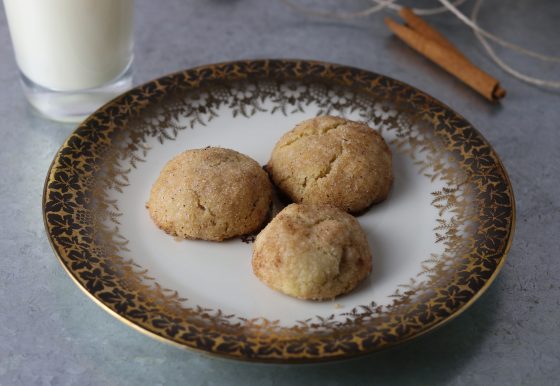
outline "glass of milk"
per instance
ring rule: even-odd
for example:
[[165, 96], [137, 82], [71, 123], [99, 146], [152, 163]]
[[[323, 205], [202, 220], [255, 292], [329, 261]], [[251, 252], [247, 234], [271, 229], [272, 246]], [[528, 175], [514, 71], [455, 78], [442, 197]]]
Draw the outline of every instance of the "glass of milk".
[[17, 63], [21, 74], [21, 81], [25, 95], [34, 107], [49, 118], [62, 121], [79, 121], [106, 102], [132, 86], [133, 34], [133, 0], [3, 0]]

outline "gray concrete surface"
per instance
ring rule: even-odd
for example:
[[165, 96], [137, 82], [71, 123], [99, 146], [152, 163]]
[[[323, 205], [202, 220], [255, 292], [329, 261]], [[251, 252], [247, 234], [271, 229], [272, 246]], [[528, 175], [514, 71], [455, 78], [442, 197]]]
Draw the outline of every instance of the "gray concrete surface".
[[[132, 385], [187, 384], [191, 385], [248, 384], [271, 385], [294, 384], [315, 385], [364, 384], [427, 385], [554, 385], [560, 383], [560, 251], [558, 236], [560, 228], [560, 93], [530, 87], [503, 74], [484, 55], [474, 36], [454, 18], [441, 16], [429, 18], [478, 64], [501, 79], [509, 94], [501, 106], [494, 107], [400, 43], [386, 31], [380, 14], [351, 24], [317, 20], [295, 15], [277, 0], [171, 0], [163, 1], [137, 0], [136, 84], [173, 71], [205, 63], [238, 59], [275, 57], [316, 59], [357, 66], [398, 78], [432, 94], [465, 116], [489, 139], [501, 156], [513, 182], [518, 206], [517, 232], [507, 263], [495, 283], [471, 309], [438, 331], [394, 349], [351, 361], [321, 365], [289, 366], [254, 365], [209, 358], [157, 342], [123, 325], [88, 299], [66, 276], [50, 249], [44, 233], [41, 212], [42, 183], [53, 155], [73, 127], [41, 119], [28, 107], [21, 92], [3, 9], [0, 13], [0, 385]], [[551, 54], [560, 54], [560, 2], [519, 0], [513, 1], [485, 0], [480, 21], [501, 36]], [[506, 54], [519, 68], [537, 75], [544, 73], [559, 80], [559, 67], [544, 66], [514, 54]], [[351, 4], [364, 5], [367, 1], [354, 0]]]

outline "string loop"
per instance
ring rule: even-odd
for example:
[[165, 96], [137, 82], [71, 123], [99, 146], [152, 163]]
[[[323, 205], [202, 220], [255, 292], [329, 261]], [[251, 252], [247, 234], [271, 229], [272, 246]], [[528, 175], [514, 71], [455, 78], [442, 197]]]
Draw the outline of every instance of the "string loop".
[[[492, 61], [503, 70], [512, 76], [522, 81], [536, 86], [560, 89], [560, 81], [551, 81], [539, 78], [529, 76], [514, 69], [504, 62], [496, 53], [488, 41], [488, 40], [519, 53], [536, 59], [545, 62], [560, 63], [560, 57], [545, 55], [507, 41], [481, 28], [477, 23], [480, 7], [483, 0], [475, 0], [470, 18], [461, 12], [457, 7], [464, 3], [467, 0], [438, 0], [442, 6], [430, 8], [413, 8], [412, 11], [418, 15], [433, 15], [446, 12], [450, 12], [454, 15], [463, 23], [472, 29], [475, 35]], [[339, 12], [321, 11], [308, 8], [297, 3], [292, 0], [281, 0], [286, 4], [301, 13], [310, 16], [331, 18], [342, 20], [348, 20], [365, 17], [386, 9], [394, 11], [399, 11], [403, 6], [398, 4], [396, 0], [371, 0], [376, 4], [372, 6], [357, 12]]]

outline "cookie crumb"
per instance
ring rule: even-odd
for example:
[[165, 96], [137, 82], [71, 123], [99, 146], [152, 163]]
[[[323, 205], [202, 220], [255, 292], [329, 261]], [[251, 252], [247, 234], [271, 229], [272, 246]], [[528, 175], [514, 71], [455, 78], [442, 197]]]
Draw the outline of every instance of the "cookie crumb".
[[255, 241], [256, 237], [256, 235], [252, 234], [248, 234], [250, 235], [242, 235], [241, 238], [242, 241], [247, 244], [251, 244]]

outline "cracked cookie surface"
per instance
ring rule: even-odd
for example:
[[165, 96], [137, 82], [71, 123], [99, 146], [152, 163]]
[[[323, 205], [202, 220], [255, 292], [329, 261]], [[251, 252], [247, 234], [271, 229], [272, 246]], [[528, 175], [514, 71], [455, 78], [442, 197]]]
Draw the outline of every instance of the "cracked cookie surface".
[[355, 218], [349, 214], [333, 206], [316, 204], [291, 204], [279, 213], [258, 235], [253, 246], [252, 268], [256, 276], [271, 288], [291, 296], [303, 299], [320, 300], [331, 299], [352, 290], [370, 274], [372, 265], [371, 252], [364, 232]]
[[272, 197], [272, 186], [267, 175], [256, 161], [247, 156], [233, 150], [214, 147], [201, 149], [189, 150], [178, 155], [166, 164], [152, 188], [147, 206], [151, 217], [158, 226], [168, 234], [187, 239], [200, 239], [218, 241], [253, 232], [261, 228], [267, 219]]
[[276, 186], [296, 203], [318, 203], [334, 205], [350, 213], [358, 213], [365, 210], [371, 205], [382, 201], [387, 197], [393, 180], [391, 151], [379, 133], [364, 124], [333, 116], [320, 116], [303, 122], [281, 137], [275, 146], [266, 168]]

